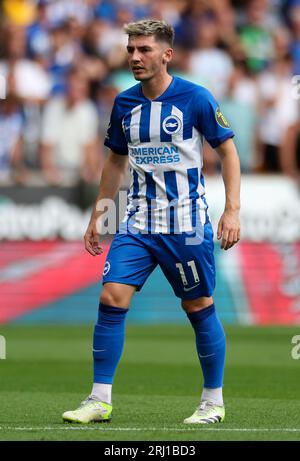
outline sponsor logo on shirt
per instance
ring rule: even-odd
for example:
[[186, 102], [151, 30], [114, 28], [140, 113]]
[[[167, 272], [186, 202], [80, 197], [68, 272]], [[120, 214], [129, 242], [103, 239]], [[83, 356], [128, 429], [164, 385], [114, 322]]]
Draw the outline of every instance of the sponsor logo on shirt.
[[177, 146], [157, 146], [155, 147], [145, 147], [141, 148], [129, 147], [129, 155], [135, 159], [136, 164], [150, 164], [150, 163], [154, 164], [175, 163], [179, 162], [180, 160], [179, 150]]

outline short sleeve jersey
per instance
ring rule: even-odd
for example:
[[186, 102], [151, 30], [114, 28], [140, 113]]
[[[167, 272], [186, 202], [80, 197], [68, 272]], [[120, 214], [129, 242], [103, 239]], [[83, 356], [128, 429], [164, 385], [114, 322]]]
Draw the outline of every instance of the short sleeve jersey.
[[196, 222], [204, 224], [208, 218], [202, 170], [203, 162], [203, 146], [204, 138], [214, 148], [235, 135], [234, 134], [213, 95], [205, 88], [178, 77], [174, 76], [169, 86], [161, 96], [154, 100], [147, 99], [143, 94], [140, 83], [118, 95], [113, 106], [110, 122], [104, 144], [117, 154], [128, 155], [131, 174], [131, 182], [128, 195], [128, 206], [124, 222], [129, 222], [135, 228], [141, 230], [150, 229], [155, 232], [168, 233], [176, 228], [177, 232], [193, 231]]

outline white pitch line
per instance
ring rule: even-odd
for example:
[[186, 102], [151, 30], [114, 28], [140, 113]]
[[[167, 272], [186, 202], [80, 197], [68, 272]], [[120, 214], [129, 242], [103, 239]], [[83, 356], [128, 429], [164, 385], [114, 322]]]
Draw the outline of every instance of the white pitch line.
[[201, 431], [214, 431], [237, 432], [300, 432], [300, 428], [211, 428], [203, 427], [199, 428], [199, 426], [191, 428], [179, 428], [157, 427], [134, 428], [118, 427], [108, 428], [104, 428], [101, 424], [101, 427], [80, 426], [56, 427], [18, 427], [0, 426], [0, 430], [19, 431], [52, 431], [77, 430], [82, 431], [115, 432], [122, 431], [131, 432], [151, 431], [174, 432]]

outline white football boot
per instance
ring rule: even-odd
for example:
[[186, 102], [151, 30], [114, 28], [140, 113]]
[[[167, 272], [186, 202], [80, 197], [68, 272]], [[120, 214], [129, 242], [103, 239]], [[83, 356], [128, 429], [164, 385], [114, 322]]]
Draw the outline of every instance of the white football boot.
[[225, 418], [225, 406], [218, 406], [211, 402], [207, 401], [201, 401], [200, 404], [195, 411], [192, 416], [189, 417], [184, 420], [184, 424], [210, 424], [223, 422]]
[[90, 396], [85, 400], [84, 400], [76, 410], [71, 411], [67, 411], [63, 413], [62, 417], [64, 421], [74, 423], [79, 423], [86, 424], [92, 422], [110, 422], [112, 418], [112, 405], [107, 403], [96, 400], [94, 396]]

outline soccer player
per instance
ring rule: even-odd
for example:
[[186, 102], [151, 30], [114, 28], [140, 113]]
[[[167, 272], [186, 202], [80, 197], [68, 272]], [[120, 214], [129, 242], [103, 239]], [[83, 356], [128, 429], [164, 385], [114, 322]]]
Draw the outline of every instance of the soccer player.
[[83, 423], [111, 420], [112, 410], [112, 385], [116, 369], [121, 356], [124, 342], [125, 319], [133, 294], [141, 288], [154, 268], [159, 265], [181, 303], [195, 332], [197, 350], [204, 380], [204, 386], [199, 405], [193, 415], [183, 422], [204, 424], [222, 422], [225, 416], [222, 392], [225, 355], [225, 334], [216, 312], [212, 296], [215, 285], [215, 268], [213, 252], [213, 231], [207, 212], [203, 176], [201, 172], [203, 161], [203, 143], [204, 137], [220, 156], [226, 197], [225, 209], [219, 221], [217, 235], [223, 250], [229, 250], [240, 238], [239, 210], [240, 206], [240, 169], [238, 156], [232, 138], [234, 134], [214, 98], [205, 88], [169, 74], [166, 67], [172, 58], [174, 32], [171, 26], [162, 21], [143, 20], [124, 26], [128, 37], [128, 61], [134, 76], [139, 83], [118, 95], [115, 101], [105, 143], [111, 150], [104, 167], [98, 195], [84, 239], [87, 251], [94, 256], [101, 254], [100, 233], [97, 223], [101, 214], [96, 205], [101, 199], [114, 198], [120, 187], [129, 162], [131, 178], [126, 215], [115, 236], [106, 259], [103, 275], [103, 287], [100, 299], [98, 320], [95, 326], [93, 343], [94, 383], [90, 394], [77, 409], [63, 413], [64, 421]]

